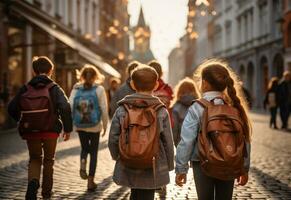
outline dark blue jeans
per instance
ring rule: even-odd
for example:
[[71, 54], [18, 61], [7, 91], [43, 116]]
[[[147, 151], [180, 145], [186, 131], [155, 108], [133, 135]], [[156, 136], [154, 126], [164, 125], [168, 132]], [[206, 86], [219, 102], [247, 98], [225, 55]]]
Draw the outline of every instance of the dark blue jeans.
[[204, 174], [202, 170], [201, 171], [200, 163], [198, 162], [193, 162], [193, 170], [196, 189], [198, 195], [198, 199], [201, 200], [231, 200], [232, 198], [234, 184], [234, 180], [229, 181], [225, 181], [210, 177]]
[[82, 131], [78, 131], [80, 141], [81, 145], [81, 156], [80, 154], [81, 160], [83, 159], [87, 160], [88, 153], [89, 154], [90, 154], [89, 176], [93, 176], [94, 177], [95, 175], [97, 163], [98, 149], [99, 145], [99, 141], [100, 133], [95, 133]]

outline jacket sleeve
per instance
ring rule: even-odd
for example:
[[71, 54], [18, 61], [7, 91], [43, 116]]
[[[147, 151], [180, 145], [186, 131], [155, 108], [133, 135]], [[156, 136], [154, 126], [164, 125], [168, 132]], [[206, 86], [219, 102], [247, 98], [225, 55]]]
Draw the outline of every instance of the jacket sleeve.
[[164, 147], [166, 154], [167, 158], [168, 166], [169, 171], [172, 171], [174, 168], [174, 149], [172, 132], [169, 115], [167, 110], [165, 108], [164, 111], [166, 114], [166, 115], [162, 120], [163, 126], [162, 124], [163, 129], [161, 133], [161, 137], [162, 143]]
[[26, 87], [24, 86], [21, 88], [20, 88], [15, 97], [9, 102], [8, 106], [8, 110], [7, 110], [9, 115], [17, 122], [19, 121], [21, 116], [20, 103], [20, 99], [22, 94], [26, 91]]
[[72, 117], [70, 104], [68, 99], [64, 92], [59, 86], [55, 86], [54, 88], [55, 96], [55, 101], [57, 113], [60, 115], [63, 125], [64, 129], [64, 133], [65, 132], [69, 133], [72, 132]]
[[119, 137], [121, 133], [121, 123], [123, 119], [120, 119], [124, 116], [120, 113], [125, 112], [123, 108], [124, 107], [118, 107], [112, 119], [109, 135], [108, 145], [110, 153], [113, 159], [116, 160], [119, 158]]
[[180, 134], [179, 131], [179, 116], [176, 110], [173, 108], [172, 114], [173, 120], [173, 128], [172, 130], [173, 134], [173, 138], [175, 146], [177, 147], [179, 141], [178, 140], [178, 135]]
[[196, 103], [190, 107], [186, 116], [183, 122], [181, 130], [181, 140], [178, 145], [176, 153], [176, 167], [175, 172], [178, 174], [185, 174], [187, 173], [189, 168], [188, 163], [190, 161], [192, 153], [193, 153], [194, 149], [195, 140], [197, 139], [199, 128], [200, 130], [200, 120], [195, 110], [195, 106], [198, 104]]
[[96, 89], [99, 89], [99, 91], [97, 95], [98, 97], [99, 105], [101, 110], [102, 116], [101, 115], [102, 119], [103, 129], [105, 130], [107, 129], [108, 119], [108, 109], [107, 98], [105, 90], [103, 86], [100, 86]]
[[114, 117], [113, 116], [118, 106], [117, 104], [118, 102], [120, 90], [117, 90], [114, 94], [110, 102], [110, 114], [109, 112], [110, 117]]

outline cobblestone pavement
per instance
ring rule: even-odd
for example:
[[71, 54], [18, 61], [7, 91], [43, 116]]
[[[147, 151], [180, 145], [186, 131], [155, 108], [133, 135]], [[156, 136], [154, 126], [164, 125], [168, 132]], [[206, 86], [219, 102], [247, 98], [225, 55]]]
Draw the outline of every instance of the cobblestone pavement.
[[[291, 133], [268, 129], [268, 116], [259, 114], [252, 114], [253, 124], [253, 130], [252, 165], [249, 183], [243, 187], [235, 187], [234, 195], [234, 199], [291, 199]], [[98, 159], [97, 175], [95, 179], [98, 184], [98, 189], [92, 193], [86, 192], [86, 181], [79, 178], [79, 154], [80, 150], [79, 141], [77, 135], [73, 134], [71, 140], [67, 142], [60, 141], [57, 148], [54, 177], [54, 192], [53, 199], [128, 199], [129, 195], [129, 188], [121, 187], [113, 183], [111, 178], [114, 165], [107, 148], [107, 137], [102, 138], [100, 143]], [[18, 134], [14, 133], [4, 133], [0, 135], [0, 199], [24, 199], [27, 181], [27, 163], [28, 155], [25, 142], [19, 138]], [[172, 171], [171, 176], [171, 184], [168, 185], [166, 191], [156, 193], [156, 199], [197, 199], [192, 172], [188, 176], [188, 183], [182, 188], [177, 187], [174, 183], [174, 174]]]

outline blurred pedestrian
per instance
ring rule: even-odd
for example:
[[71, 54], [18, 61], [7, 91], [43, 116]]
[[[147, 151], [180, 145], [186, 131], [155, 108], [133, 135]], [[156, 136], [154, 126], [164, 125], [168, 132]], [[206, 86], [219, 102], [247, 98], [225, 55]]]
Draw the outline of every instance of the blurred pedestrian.
[[53, 72], [54, 64], [46, 57], [43, 56], [39, 57], [35, 57], [32, 62], [34, 77], [18, 91], [16, 95], [8, 105], [8, 112], [18, 122], [18, 129], [22, 138], [26, 140], [29, 153], [28, 176], [28, 185], [26, 195], [26, 200], [36, 200], [39, 186], [41, 167], [43, 163], [42, 196], [44, 199], [52, 197], [53, 175], [53, 169], [57, 139], [63, 127], [64, 129], [63, 137], [66, 142], [70, 137], [70, 133], [72, 130], [72, 122], [70, 105], [66, 96], [61, 87], [50, 78]]
[[[113, 77], [112, 76], [109, 80], [109, 87], [107, 91], [108, 106], [109, 105], [110, 105], [112, 99], [118, 89], [120, 85], [120, 79]], [[113, 112], [110, 111], [110, 106], [109, 109], [109, 114]]]
[[290, 114], [291, 104], [291, 75], [290, 71], [285, 71], [283, 75], [283, 78], [280, 83], [279, 81], [278, 95], [279, 103], [280, 115], [282, 123], [282, 129], [288, 129], [288, 119]]
[[[90, 191], [95, 190], [97, 186], [94, 180], [97, 164], [98, 151], [100, 134], [102, 131], [102, 137], [105, 135], [107, 127], [108, 119], [108, 115], [106, 93], [104, 87], [100, 85], [103, 81], [104, 77], [95, 66], [90, 65], [86, 64], [81, 70], [79, 80], [79, 82], [75, 84], [70, 96], [70, 100], [73, 113], [73, 121], [79, 136], [80, 141], [81, 145], [80, 164], [80, 177], [83, 179], [88, 179], [87, 188]], [[88, 175], [86, 169], [87, 163], [87, 157], [89, 153], [90, 155], [89, 173]]]
[[155, 69], [158, 74], [159, 78], [158, 80], [159, 84], [159, 87], [154, 91], [154, 95], [158, 97], [166, 106], [169, 111], [171, 100], [172, 102], [173, 96], [173, 91], [171, 87], [163, 81], [162, 77], [163, 75], [163, 70], [161, 65], [158, 61], [154, 60], [153, 60], [148, 63], [148, 65], [151, 67]]
[[[202, 80], [201, 84], [202, 98], [193, 103], [188, 112], [182, 126], [181, 135], [181, 140], [178, 145], [176, 153], [176, 185], [182, 186], [187, 182], [188, 162], [192, 162], [195, 184], [199, 200], [214, 199], [232, 200], [234, 181], [237, 177], [239, 185], [245, 185], [248, 180], [248, 173], [250, 161], [250, 126], [246, 111], [246, 107], [243, 95], [241, 93], [240, 86], [234, 74], [227, 65], [219, 61], [214, 60], [203, 63], [198, 69], [198, 73]], [[208, 114], [212, 114], [213, 118], [208, 118]], [[227, 95], [230, 99], [224, 99]], [[241, 123], [237, 122], [241, 119]], [[221, 130], [229, 130], [225, 132]], [[232, 131], [236, 131], [234, 135]], [[220, 179], [217, 175], [221, 175]], [[230, 110], [232, 114], [229, 115]], [[228, 106], [223, 105], [228, 104]]]
[[154, 69], [145, 65], [140, 64], [131, 74], [131, 85], [137, 92], [127, 96], [120, 102], [112, 120], [109, 136], [108, 146], [112, 157], [116, 161], [113, 178], [114, 182], [119, 185], [131, 188], [130, 200], [154, 200], [155, 189], [162, 187], [170, 182], [169, 175], [169, 171], [173, 170], [174, 166], [173, 160], [174, 158], [174, 150], [170, 123], [167, 110], [159, 99], [152, 95], [153, 91], [158, 85], [158, 75]]
[[180, 140], [180, 136], [182, 124], [189, 108], [195, 99], [198, 99], [200, 95], [197, 89], [196, 85], [192, 79], [188, 78], [184, 78], [175, 86], [174, 93], [174, 98], [172, 103], [173, 105], [171, 111], [172, 109], [173, 125], [173, 137], [176, 148]]
[[241, 87], [242, 90], [244, 95], [247, 102], [248, 108], [251, 109], [252, 107], [253, 98], [251, 94], [248, 89], [244, 86], [244, 82], [240, 81]]
[[270, 81], [269, 80], [268, 88], [264, 101], [264, 109], [268, 108], [270, 112], [271, 116], [270, 121], [270, 128], [274, 128], [277, 129], [277, 125], [276, 120], [278, 104], [278, 89], [279, 79], [276, 77], [272, 77]]
[[113, 115], [115, 112], [118, 106], [118, 104], [117, 103], [126, 96], [132, 94], [136, 92], [131, 88], [130, 83], [130, 76], [132, 71], [138, 66], [139, 62], [135, 61], [134, 61], [130, 63], [129, 64], [127, 68], [128, 79], [127, 77], [127, 79], [120, 87], [115, 93], [112, 98], [110, 104], [110, 117], [113, 117]]

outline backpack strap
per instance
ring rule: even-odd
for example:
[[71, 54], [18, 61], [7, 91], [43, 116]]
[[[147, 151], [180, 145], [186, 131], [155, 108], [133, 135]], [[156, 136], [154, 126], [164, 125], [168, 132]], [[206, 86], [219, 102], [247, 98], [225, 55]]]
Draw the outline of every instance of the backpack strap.
[[213, 105], [212, 103], [203, 98], [199, 98], [201, 99], [194, 100], [193, 102], [196, 102], [204, 108], [207, 108]]

